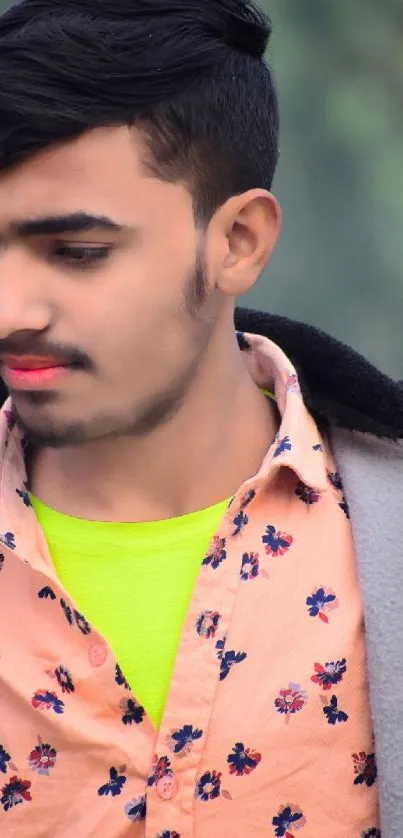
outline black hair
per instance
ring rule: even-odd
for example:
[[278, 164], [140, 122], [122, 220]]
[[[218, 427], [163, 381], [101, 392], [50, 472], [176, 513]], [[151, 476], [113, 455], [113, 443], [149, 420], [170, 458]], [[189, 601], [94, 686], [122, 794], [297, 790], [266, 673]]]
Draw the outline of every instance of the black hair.
[[77, 138], [89, 130], [106, 126], [135, 125], [145, 135], [145, 166], [164, 181], [186, 183], [193, 196], [195, 214], [201, 222], [208, 222], [216, 210], [230, 197], [256, 187], [271, 189], [277, 162], [279, 122], [277, 97], [272, 73], [265, 56], [272, 30], [270, 20], [252, 0], [19, 0], [0, 17], [0, 170], [18, 164], [46, 147]]

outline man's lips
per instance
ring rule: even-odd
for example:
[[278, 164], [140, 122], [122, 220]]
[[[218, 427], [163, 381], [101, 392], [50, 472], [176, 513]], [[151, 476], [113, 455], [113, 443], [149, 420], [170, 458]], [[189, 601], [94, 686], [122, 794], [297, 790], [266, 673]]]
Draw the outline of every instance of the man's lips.
[[10, 355], [5, 357], [1, 360], [4, 366], [11, 370], [18, 370], [22, 371], [27, 370], [41, 370], [53, 368], [70, 366], [69, 362], [67, 361], [58, 360], [52, 357], [38, 356], [14, 356]]

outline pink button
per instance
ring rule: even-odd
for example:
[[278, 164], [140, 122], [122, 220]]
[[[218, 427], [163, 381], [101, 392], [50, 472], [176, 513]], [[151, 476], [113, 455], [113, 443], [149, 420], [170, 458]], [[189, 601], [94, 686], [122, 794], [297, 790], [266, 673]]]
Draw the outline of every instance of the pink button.
[[101, 667], [106, 661], [108, 654], [107, 648], [105, 644], [100, 643], [98, 644], [94, 644], [90, 647], [89, 652], [89, 658], [90, 662], [93, 667]]
[[178, 791], [178, 783], [175, 777], [171, 776], [167, 776], [160, 779], [156, 787], [157, 793], [162, 800], [171, 800], [177, 795]]

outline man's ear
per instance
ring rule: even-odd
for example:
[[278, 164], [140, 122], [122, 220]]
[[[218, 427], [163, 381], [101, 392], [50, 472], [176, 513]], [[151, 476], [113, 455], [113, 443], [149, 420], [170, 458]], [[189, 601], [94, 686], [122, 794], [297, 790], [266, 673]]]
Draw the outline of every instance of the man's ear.
[[223, 294], [234, 297], [241, 296], [252, 288], [269, 262], [280, 234], [282, 223], [282, 213], [279, 205], [273, 194], [261, 189], [254, 189], [228, 200], [220, 209], [212, 221], [215, 241], [219, 243], [216, 252], [221, 264], [215, 266], [216, 284]]

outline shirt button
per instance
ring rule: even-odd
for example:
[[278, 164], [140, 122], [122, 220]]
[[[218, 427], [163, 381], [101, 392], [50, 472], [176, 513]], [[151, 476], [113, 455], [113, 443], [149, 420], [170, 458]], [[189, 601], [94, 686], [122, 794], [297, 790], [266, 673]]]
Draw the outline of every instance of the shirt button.
[[178, 783], [175, 777], [167, 776], [168, 777], [161, 778], [157, 784], [156, 788], [158, 796], [163, 800], [171, 800], [177, 795], [178, 791]]
[[94, 644], [90, 647], [89, 652], [89, 658], [90, 662], [93, 667], [101, 667], [106, 661], [108, 655], [108, 651], [106, 645], [101, 643], [99, 644]]

